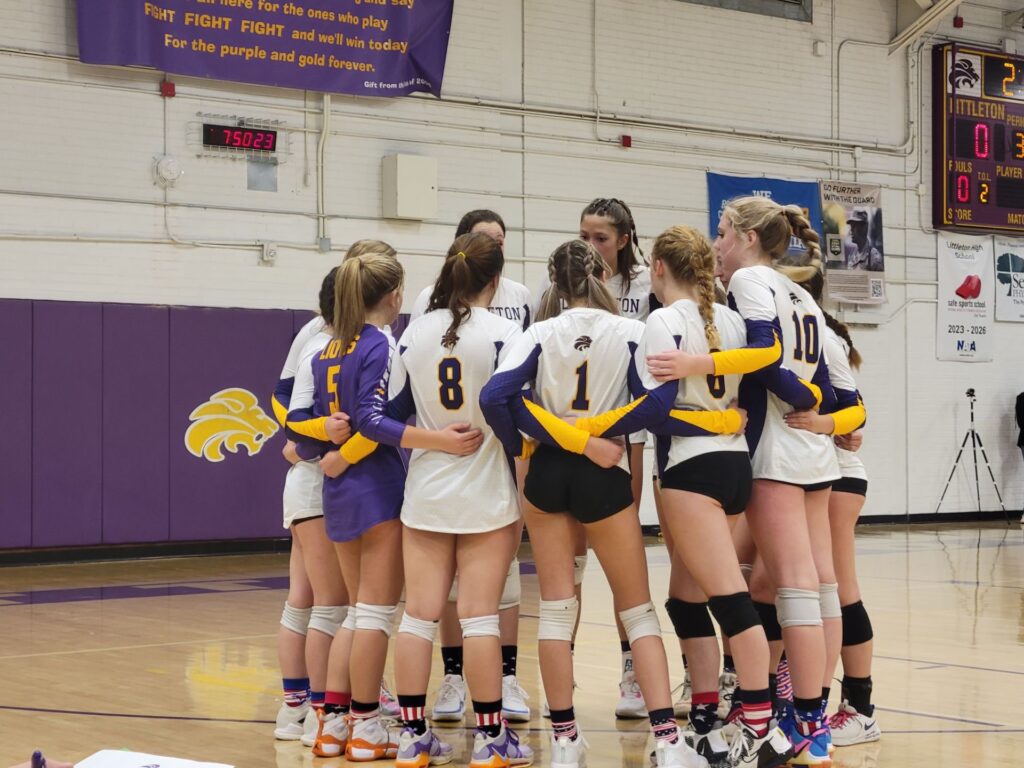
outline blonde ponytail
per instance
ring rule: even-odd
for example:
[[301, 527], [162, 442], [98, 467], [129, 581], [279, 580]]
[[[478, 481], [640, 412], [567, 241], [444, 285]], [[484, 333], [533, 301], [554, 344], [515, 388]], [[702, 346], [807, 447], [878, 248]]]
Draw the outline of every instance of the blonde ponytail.
[[335, 337], [341, 341], [341, 348], [346, 354], [366, 323], [366, 314], [379, 304], [386, 295], [401, 288], [404, 275], [404, 269], [392, 255], [371, 250], [362, 255], [346, 258], [338, 270], [335, 282], [335, 314], [333, 327]]
[[688, 226], [675, 226], [665, 231], [656, 239], [652, 252], [652, 262], [661, 261], [674, 279], [681, 283], [693, 286], [698, 294], [698, 309], [704, 324], [704, 331], [710, 352], [721, 349], [721, 340], [715, 321], [714, 305], [717, 298], [714, 274], [715, 259], [711, 244], [703, 234]]

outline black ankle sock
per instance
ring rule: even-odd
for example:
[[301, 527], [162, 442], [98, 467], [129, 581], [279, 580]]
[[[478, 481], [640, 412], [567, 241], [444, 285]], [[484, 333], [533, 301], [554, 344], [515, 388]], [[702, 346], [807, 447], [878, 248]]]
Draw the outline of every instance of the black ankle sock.
[[822, 687], [822, 701], [823, 705], [827, 710], [827, 706], [830, 694], [830, 687]]
[[704, 735], [712, 731], [718, 719], [717, 710], [718, 708], [716, 704], [695, 704], [691, 709], [689, 716], [689, 721], [695, 733], [699, 735]]
[[873, 715], [874, 707], [871, 703], [871, 697], [873, 684], [870, 676], [862, 678], [844, 676], [842, 682], [842, 697], [859, 713], [869, 717]]
[[631, 648], [628, 640], [620, 640], [620, 649], [621, 653], [625, 653], [630, 652]]
[[407, 695], [399, 694], [398, 699], [401, 710], [401, 716], [405, 726], [413, 729], [417, 735], [422, 735], [426, 732], [427, 726], [425, 718], [426, 698], [426, 694], [414, 695]]
[[360, 702], [353, 699], [351, 702], [351, 713], [356, 716], [369, 714], [379, 710], [379, 701], [369, 702]]
[[502, 645], [501, 647], [503, 676], [512, 676], [516, 675], [517, 669], [517, 655], [518, 647], [515, 645]]
[[463, 650], [462, 646], [454, 646], [452, 647], [442, 647], [441, 651], [444, 667], [444, 673], [447, 675], [455, 675], [462, 676], [463, 672]]
[[732, 654], [723, 654], [723, 671], [728, 672], [735, 672], [735, 666]]

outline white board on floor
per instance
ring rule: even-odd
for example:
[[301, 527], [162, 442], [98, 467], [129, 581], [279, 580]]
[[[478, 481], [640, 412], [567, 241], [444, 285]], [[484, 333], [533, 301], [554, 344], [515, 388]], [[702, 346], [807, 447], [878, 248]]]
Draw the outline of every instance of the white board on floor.
[[178, 758], [115, 750], [102, 750], [76, 764], [76, 768], [235, 768], [232, 766], [218, 763], [200, 762]]

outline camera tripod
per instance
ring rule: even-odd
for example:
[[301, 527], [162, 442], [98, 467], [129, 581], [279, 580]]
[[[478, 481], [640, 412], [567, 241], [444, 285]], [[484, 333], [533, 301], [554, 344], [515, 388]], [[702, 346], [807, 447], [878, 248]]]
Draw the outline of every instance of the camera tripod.
[[978, 450], [980, 450], [1006, 521], [1009, 526], [1010, 520], [979, 433], [975, 429], [974, 407], [976, 399], [975, 390], [971, 387], [965, 392], [970, 404], [970, 426], [963, 439], [935, 511], [937, 515], [938, 513], [968, 442], [971, 441], [973, 458], [975, 487], [978, 509], [978, 513], [982, 511], [980, 496], [980, 487], [978, 465]]

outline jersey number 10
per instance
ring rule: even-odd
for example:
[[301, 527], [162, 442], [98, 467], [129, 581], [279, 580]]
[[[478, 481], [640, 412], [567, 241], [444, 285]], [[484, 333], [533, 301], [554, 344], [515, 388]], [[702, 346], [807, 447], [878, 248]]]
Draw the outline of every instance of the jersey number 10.
[[801, 319], [797, 312], [793, 312], [792, 318], [795, 329], [795, 338], [794, 359], [798, 361], [805, 361], [810, 364], [816, 364], [819, 358], [820, 346], [817, 319], [814, 315], [806, 315]]

